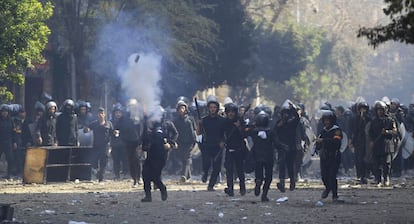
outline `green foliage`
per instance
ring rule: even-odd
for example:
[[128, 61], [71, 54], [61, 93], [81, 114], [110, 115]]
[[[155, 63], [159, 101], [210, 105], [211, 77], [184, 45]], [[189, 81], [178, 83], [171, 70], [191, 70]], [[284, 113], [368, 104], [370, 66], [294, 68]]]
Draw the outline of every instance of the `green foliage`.
[[409, 44], [414, 44], [414, 0], [383, 0], [388, 5], [383, 11], [385, 15], [389, 17], [390, 21], [387, 25], [379, 25], [371, 28], [363, 27], [359, 29], [358, 33], [358, 37], [364, 37], [368, 38], [369, 42], [374, 48], [381, 44], [390, 40], [397, 41]]
[[[32, 68], [34, 62], [42, 62], [43, 59], [41, 53], [47, 43], [50, 32], [49, 28], [45, 25], [44, 21], [48, 19], [53, 14], [52, 5], [49, 3], [42, 5], [38, 0], [1, 0], [0, 4], [0, 81], [9, 80], [20, 85], [24, 82], [24, 78], [22, 74], [27, 68]], [[0, 96], [7, 101], [12, 100], [12, 95], [8, 90], [3, 87], [0, 91]]]

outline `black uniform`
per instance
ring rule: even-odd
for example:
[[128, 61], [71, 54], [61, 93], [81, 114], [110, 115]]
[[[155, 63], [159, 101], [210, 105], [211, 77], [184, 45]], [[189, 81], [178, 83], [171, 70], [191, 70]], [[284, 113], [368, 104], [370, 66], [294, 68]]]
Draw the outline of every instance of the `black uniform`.
[[288, 150], [280, 149], [278, 147], [278, 155], [279, 175], [280, 183], [278, 183], [278, 188], [281, 192], [285, 192], [285, 183], [286, 167], [290, 181], [290, 190], [294, 190], [296, 185], [296, 168], [295, 163], [297, 151], [296, 136], [297, 132], [297, 128], [300, 120], [295, 108], [289, 109], [282, 109], [282, 118], [276, 123], [275, 130], [279, 138], [280, 142], [288, 146]]
[[165, 166], [168, 153], [164, 145], [166, 143], [164, 140], [165, 132], [164, 134], [160, 124], [155, 125], [151, 132], [145, 131], [143, 138], [143, 150], [147, 152], [147, 157], [144, 163], [143, 168], [143, 176], [145, 196], [141, 201], [144, 202], [149, 202], [152, 200], [151, 193], [151, 181], [161, 192], [161, 197], [164, 202], [167, 198], [167, 190], [161, 179], [161, 175], [163, 167]]
[[56, 130], [56, 116], [53, 112], [53, 115], [46, 111], [44, 115], [42, 117], [37, 124], [36, 131], [36, 136], [39, 137], [39, 135], [42, 139], [42, 145], [45, 146], [51, 146], [56, 144], [57, 143]]
[[191, 178], [191, 165], [192, 161], [190, 153], [195, 144], [196, 137], [194, 130], [193, 122], [187, 114], [183, 117], [178, 115], [174, 121], [173, 121], [176, 128], [178, 132], [178, 136], [177, 140], [178, 148], [174, 152], [178, 159], [181, 163], [181, 168], [180, 175], [187, 180]]
[[[120, 175], [121, 169], [124, 174], [128, 173], [128, 169], [129, 169], [127, 153], [125, 145], [120, 136], [120, 133], [116, 133], [114, 132], [111, 136], [111, 146], [112, 150], [111, 153], [113, 161], [113, 165], [115, 176], [116, 178], [120, 178]], [[113, 127], [115, 131], [119, 131], [121, 128], [121, 121], [122, 117], [118, 119], [113, 118], [111, 121], [113, 125]]]
[[326, 189], [322, 195], [322, 199], [323, 198], [327, 197], [330, 191], [332, 191], [332, 197], [334, 200], [338, 198], [338, 184], [336, 179], [338, 171], [341, 161], [341, 155], [340, 151], [342, 135], [342, 131], [337, 125], [333, 125], [330, 129], [323, 128], [319, 134], [319, 138], [323, 140], [319, 144], [318, 142], [316, 147], [319, 152], [320, 160], [321, 173], [321, 177]]
[[245, 185], [244, 162], [246, 154], [247, 149], [243, 139], [245, 139], [241, 131], [243, 127], [237, 127], [234, 120], [227, 119], [225, 121], [224, 127], [226, 139], [226, 146], [225, 163], [227, 183], [227, 189], [225, 189], [226, 193], [230, 196], [234, 196], [234, 184], [233, 180], [234, 174], [234, 168], [236, 168], [236, 172], [239, 179], [240, 193], [242, 195], [244, 195], [246, 191]]
[[76, 114], [64, 111], [63, 113], [59, 114], [56, 119], [56, 135], [59, 147], [60, 146], [76, 146], [78, 143], [78, 123], [77, 116]]
[[124, 116], [122, 116], [119, 124], [120, 136], [125, 146], [127, 154], [129, 167], [129, 171], [134, 183], [134, 186], [138, 184], [141, 177], [142, 170], [142, 166], [141, 159], [142, 155], [137, 152], [138, 147], [141, 145], [142, 141], [141, 134], [142, 136], [142, 127], [140, 123], [130, 118], [128, 113]]
[[207, 115], [209, 116], [202, 118], [202, 124], [204, 129], [204, 133], [202, 141], [201, 148], [203, 163], [203, 172], [202, 181], [205, 182], [207, 181], [208, 173], [211, 165], [213, 168], [208, 185], [208, 190], [214, 190], [214, 186], [216, 183], [221, 169], [222, 157], [222, 148], [220, 147], [220, 143], [224, 143], [224, 118], [218, 115], [214, 116]]
[[23, 131], [25, 124], [24, 124], [26, 119], [23, 119], [19, 117], [14, 117], [16, 118], [13, 118], [14, 129], [13, 129], [15, 137], [15, 141], [17, 146], [17, 148], [13, 150], [13, 155], [15, 162], [16, 174], [18, 175], [22, 175], [23, 173], [25, 156], [26, 152], [26, 146], [24, 143], [23, 135]]
[[367, 125], [371, 120], [367, 110], [364, 114], [360, 112], [360, 106], [357, 105], [358, 113], [354, 115], [351, 119], [350, 124], [350, 129], [349, 138], [354, 148], [355, 162], [357, 178], [360, 178], [362, 184], [368, 183], [366, 181], [368, 170], [367, 165], [365, 161], [365, 157], [367, 152], [366, 146], [368, 145], [366, 141], [367, 137], [365, 130]]
[[13, 132], [14, 127], [12, 119], [8, 116], [4, 117], [0, 115], [0, 156], [4, 153], [6, 157], [7, 163], [7, 171], [6, 178], [8, 178], [12, 175], [15, 175], [15, 163], [14, 161], [12, 152], [13, 144], [16, 143], [14, 130]]
[[371, 122], [369, 133], [370, 140], [373, 148], [373, 162], [375, 179], [378, 184], [386, 184], [389, 180], [389, 174], [392, 160], [390, 152], [390, 147], [393, 147], [389, 144], [393, 144], [393, 131], [396, 131], [396, 125], [395, 120], [387, 116], [381, 118], [376, 116]]
[[113, 132], [113, 127], [111, 122], [107, 120], [106, 119], [104, 124], [99, 124], [101, 123], [97, 120], [89, 124], [89, 128], [94, 132], [93, 146], [94, 150], [94, 157], [92, 163], [93, 168], [98, 169], [97, 177], [99, 181], [103, 181], [103, 175], [105, 172], [106, 167], [108, 158], [107, 153], [108, 148], [110, 140], [110, 138]]

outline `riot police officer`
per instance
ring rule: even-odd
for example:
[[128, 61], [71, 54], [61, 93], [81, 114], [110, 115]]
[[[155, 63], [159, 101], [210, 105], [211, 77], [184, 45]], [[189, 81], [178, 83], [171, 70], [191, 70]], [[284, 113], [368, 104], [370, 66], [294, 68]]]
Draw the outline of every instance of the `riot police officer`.
[[279, 180], [281, 181], [276, 185], [281, 192], [285, 192], [285, 182], [286, 168], [290, 179], [290, 190], [293, 191], [296, 186], [296, 167], [295, 165], [297, 149], [296, 144], [297, 134], [296, 130], [300, 120], [296, 108], [290, 100], [286, 100], [282, 106], [281, 114], [281, 118], [276, 124], [274, 128], [280, 141], [284, 144], [288, 146], [288, 150], [278, 149]]
[[172, 147], [169, 143], [165, 141], [162, 125], [160, 121], [153, 121], [151, 130], [148, 129], [145, 123], [144, 126], [143, 141], [142, 146], [143, 150], [147, 152], [147, 157], [143, 166], [143, 176], [145, 197], [140, 201], [145, 202], [152, 202], [151, 187], [151, 181], [160, 190], [161, 194], [161, 198], [163, 201], [167, 200], [167, 189], [161, 179], [162, 170], [165, 166], [168, 153], [168, 150]]
[[367, 125], [371, 120], [368, 111], [369, 111], [369, 107], [368, 103], [364, 102], [358, 102], [356, 105], [356, 114], [352, 117], [350, 122], [349, 145], [354, 148], [355, 162], [357, 178], [358, 178], [361, 184], [367, 184], [367, 173], [368, 171], [366, 162], [364, 161], [367, 151], [366, 146], [366, 142], [367, 136], [365, 130]]
[[393, 147], [393, 139], [397, 134], [397, 126], [395, 120], [387, 114], [387, 105], [382, 101], [377, 101], [374, 105], [375, 116], [372, 121], [369, 129], [370, 147], [372, 147], [373, 153], [373, 167], [375, 178], [376, 183], [380, 186], [387, 186], [390, 184], [389, 179], [389, 175], [391, 164], [392, 159], [391, 154], [391, 147]]
[[49, 101], [46, 105], [46, 110], [47, 110], [40, 119], [38, 123], [37, 122], [36, 132], [36, 136], [37, 142], [39, 145], [48, 146], [56, 146], [57, 144], [56, 129], [56, 118], [57, 104], [53, 101]]
[[335, 114], [331, 111], [324, 111], [321, 119], [323, 123], [323, 127], [316, 142], [316, 149], [319, 153], [320, 158], [321, 176], [325, 189], [322, 193], [321, 197], [326, 199], [331, 191], [332, 193], [332, 199], [337, 201], [338, 197], [338, 188], [337, 175], [339, 168], [341, 160], [341, 155], [340, 150], [342, 135], [342, 131], [336, 123], [336, 118]]
[[207, 189], [209, 191], [214, 191], [214, 187], [218, 179], [221, 168], [223, 150], [225, 145], [224, 128], [223, 129], [224, 122], [224, 118], [218, 114], [219, 110], [219, 103], [214, 95], [207, 98], [207, 105], [209, 114], [207, 116], [203, 117], [201, 123], [197, 129], [197, 134], [202, 136], [201, 150], [203, 163], [203, 169], [202, 182], [207, 182], [208, 174], [211, 166], [212, 166], [212, 170]]
[[73, 100], [71, 99], [66, 99], [63, 103], [62, 109], [62, 113], [57, 116], [56, 121], [56, 135], [58, 143], [58, 145], [63, 146], [77, 146], [78, 144], [78, 124], [77, 115], [76, 115], [74, 110], [75, 104]]
[[238, 116], [238, 108], [236, 104], [232, 103], [228, 103], [225, 107], [225, 111], [226, 117], [224, 126], [226, 142], [225, 163], [227, 182], [227, 187], [224, 192], [230, 196], [234, 196], [234, 185], [233, 181], [234, 173], [234, 168], [236, 168], [236, 172], [239, 178], [240, 194], [245, 195], [246, 191], [244, 170], [243, 163], [245, 159], [246, 149], [245, 143], [244, 143], [242, 131], [244, 126], [241, 122]]
[[13, 122], [9, 114], [9, 109], [8, 105], [4, 104], [3, 104], [1, 105], [0, 106], [0, 156], [4, 153], [6, 157], [7, 163], [7, 172], [6, 177], [7, 179], [14, 175], [15, 175], [15, 165], [12, 152], [13, 148], [17, 148], [17, 147], [15, 139], [15, 134], [13, 130], [14, 128]]

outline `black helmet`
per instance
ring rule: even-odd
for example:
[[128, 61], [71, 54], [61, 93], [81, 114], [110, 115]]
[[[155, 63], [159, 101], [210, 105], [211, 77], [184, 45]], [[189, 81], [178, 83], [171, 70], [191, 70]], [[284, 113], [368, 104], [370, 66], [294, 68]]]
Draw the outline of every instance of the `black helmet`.
[[254, 109], [254, 114], [257, 115], [262, 111], [264, 111], [264, 106], [261, 104], [257, 105]]
[[73, 109], [75, 105], [74, 101], [71, 99], [66, 99], [63, 103], [63, 107], [67, 108], [71, 108]]
[[234, 103], [227, 103], [225, 106], [225, 113], [229, 113], [231, 111], [235, 112], [237, 115], [238, 111], [238, 106]]
[[260, 111], [256, 116], [255, 118], [255, 122], [257, 127], [267, 127], [269, 124], [269, 118], [268, 114], [264, 111]]
[[379, 109], [384, 109], [382, 110], [386, 111], [388, 106], [387, 105], [385, 102], [381, 101], [376, 101], [374, 104], [374, 110], [377, 111]]
[[357, 105], [357, 109], [360, 110], [358, 109], [364, 108], [369, 109], [369, 104], [366, 102], [359, 102]]
[[336, 124], [336, 116], [334, 112], [330, 110], [324, 110], [322, 113], [322, 115], [321, 120], [324, 121], [324, 119], [328, 119], [333, 123], [331, 124]]

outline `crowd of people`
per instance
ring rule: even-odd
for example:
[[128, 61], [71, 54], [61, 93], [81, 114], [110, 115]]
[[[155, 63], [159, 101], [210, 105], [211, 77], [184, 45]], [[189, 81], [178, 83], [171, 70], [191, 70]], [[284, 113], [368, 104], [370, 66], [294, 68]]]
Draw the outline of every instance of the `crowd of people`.
[[[412, 156], [404, 158], [401, 152], [402, 148], [410, 148], [408, 152], [414, 151], [405, 138], [412, 138], [414, 127], [414, 103], [405, 108], [397, 99], [376, 101], [371, 107], [361, 98], [349, 108], [341, 106], [332, 107], [329, 103], [325, 103], [313, 117], [309, 118], [306, 113], [304, 105], [287, 100], [281, 106], [269, 107], [260, 104], [254, 108], [246, 105], [239, 105], [230, 101], [224, 105], [224, 112], [220, 108], [220, 104], [215, 96], [209, 96], [203, 106], [184, 97], [178, 98], [174, 112], [159, 108], [161, 118], [154, 118], [150, 112], [144, 111], [142, 105], [135, 99], [130, 99], [123, 105], [119, 103], [113, 105], [110, 115], [106, 115], [107, 109], [101, 107], [96, 110], [96, 115], [92, 115], [92, 108], [88, 102], [68, 99], [63, 102], [61, 108], [51, 99], [44, 103], [36, 102], [34, 116], [27, 116], [23, 107], [19, 105], [0, 104], [0, 152], [5, 154], [7, 165], [6, 178], [23, 177], [23, 171], [26, 148], [34, 146], [93, 146], [93, 155], [90, 159], [96, 178], [99, 182], [104, 181], [108, 158], [112, 158], [115, 179], [120, 179], [122, 174], [130, 174], [135, 187], [143, 180], [145, 195], [143, 202], [151, 202], [151, 182], [160, 190], [162, 200], [167, 200], [167, 188], [162, 181], [162, 173], [178, 174], [182, 183], [191, 180], [193, 171], [201, 174], [201, 181], [207, 184], [207, 191], [214, 191], [224, 169], [227, 185], [224, 191], [228, 196], [234, 196], [235, 192], [234, 181], [238, 179], [240, 195], [246, 195], [245, 173], [255, 172], [254, 194], [261, 197], [261, 201], [269, 201], [268, 194], [275, 169], [278, 173], [277, 189], [286, 192], [285, 180], [289, 180], [289, 190], [294, 192], [299, 177], [305, 175], [305, 170], [309, 162], [303, 159], [310, 154], [318, 154], [320, 158], [321, 177], [325, 188], [320, 197], [325, 198], [331, 193], [333, 200], [338, 200], [338, 187], [337, 176], [339, 171], [345, 175], [354, 167], [360, 184], [368, 184], [369, 177], [373, 176], [373, 183], [379, 186], [390, 186], [390, 176], [400, 177], [404, 170], [411, 169], [413, 165]], [[199, 149], [201, 156], [195, 156], [194, 149]]]

